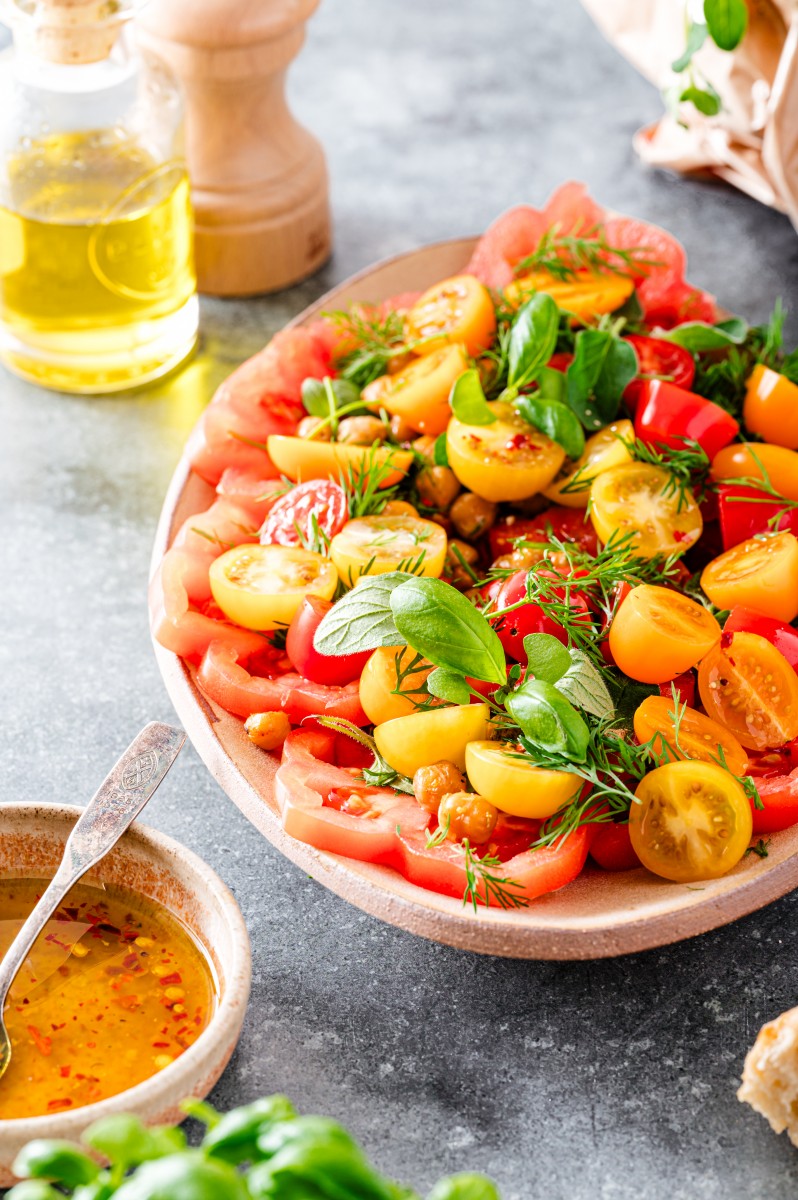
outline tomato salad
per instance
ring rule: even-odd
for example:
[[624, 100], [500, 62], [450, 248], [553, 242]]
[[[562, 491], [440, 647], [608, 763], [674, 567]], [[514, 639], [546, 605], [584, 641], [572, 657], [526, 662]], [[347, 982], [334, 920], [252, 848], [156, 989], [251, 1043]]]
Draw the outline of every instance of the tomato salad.
[[644, 222], [606, 215], [579, 184], [566, 184], [542, 211], [522, 206], [504, 215], [484, 234], [464, 271], [423, 293], [329, 314], [312, 325], [282, 332], [220, 387], [189, 443], [192, 466], [217, 492], [209, 509], [184, 523], [152, 583], [154, 636], [190, 663], [210, 700], [243, 720], [254, 744], [283, 754], [275, 790], [287, 832], [319, 849], [392, 867], [420, 886], [478, 905], [517, 908], [577, 878], [589, 857], [605, 871], [644, 867], [679, 884], [721, 876], [798, 817], [798, 354], [783, 351], [780, 307], [766, 327], [718, 317], [713, 298], [686, 282], [684, 250], [669, 234]]

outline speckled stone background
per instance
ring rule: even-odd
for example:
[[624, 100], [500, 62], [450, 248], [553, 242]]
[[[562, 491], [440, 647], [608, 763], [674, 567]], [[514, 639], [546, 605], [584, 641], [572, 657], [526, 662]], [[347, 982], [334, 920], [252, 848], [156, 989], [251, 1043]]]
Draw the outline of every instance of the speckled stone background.
[[[278, 297], [243, 303], [203, 302], [203, 351], [178, 378], [137, 396], [78, 400], [43, 392], [0, 373], [1, 799], [84, 801], [142, 722], [172, 715], [149, 645], [144, 596], [151, 542], [164, 491], [186, 435], [217, 382], [322, 290], [373, 260], [439, 238], [478, 231], [503, 208], [522, 199], [540, 203], [562, 178], [582, 177], [605, 205], [663, 223], [685, 242], [692, 279], [714, 291], [729, 308], [763, 320], [777, 294], [794, 304], [798, 241], [786, 219], [721, 186], [648, 172], [636, 162], [629, 143], [636, 127], [658, 115], [660, 98], [598, 35], [576, 0], [421, 1], [324, 0], [289, 81], [295, 110], [326, 144], [332, 180], [336, 255], [320, 276]], [[148, 810], [148, 820], [202, 854], [232, 887], [247, 919], [254, 951], [254, 988], [243, 1040], [212, 1100], [226, 1107], [281, 1089], [304, 1110], [327, 1112], [348, 1123], [386, 1171], [423, 1189], [443, 1173], [468, 1166], [494, 1175], [506, 1200], [787, 1200], [798, 1193], [798, 1152], [734, 1097], [743, 1057], [761, 1023], [798, 1001], [798, 929], [795, 897], [692, 943], [621, 960], [568, 965], [492, 961], [426, 943], [363, 916], [285, 862], [243, 819], [189, 748]]]

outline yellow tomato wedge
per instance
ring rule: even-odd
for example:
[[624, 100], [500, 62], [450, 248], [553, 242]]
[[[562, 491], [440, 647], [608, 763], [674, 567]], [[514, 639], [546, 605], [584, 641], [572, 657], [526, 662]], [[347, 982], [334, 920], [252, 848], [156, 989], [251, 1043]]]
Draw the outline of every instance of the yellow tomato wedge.
[[515, 816], [537, 819], [549, 817], [577, 794], [583, 781], [571, 773], [549, 770], [537, 767], [531, 762], [512, 755], [512, 747], [500, 745], [491, 741], [481, 740], [469, 743], [466, 748], [465, 766], [469, 781], [476, 791], [501, 811]]
[[444, 343], [459, 342], [463, 344], [469, 356], [475, 357], [490, 346], [496, 327], [494, 305], [489, 292], [481, 282], [471, 275], [460, 275], [445, 280], [433, 286], [418, 299], [406, 316], [405, 335], [408, 342], [421, 342], [415, 348], [420, 355], [437, 351]]
[[735, 546], [714, 559], [706, 566], [701, 576], [701, 586], [714, 605], [722, 609], [730, 609], [738, 605], [749, 607], [764, 615], [786, 622], [792, 622], [798, 614], [798, 539], [788, 531], [771, 535], [750, 539]]
[[376, 726], [416, 712], [418, 703], [423, 700], [434, 706], [441, 706], [445, 701], [420, 693], [428, 676], [433, 669], [433, 665], [406, 646], [377, 648], [366, 662], [361, 675], [359, 686], [360, 703], [370, 722]]
[[445, 430], [451, 415], [449, 396], [454, 383], [469, 367], [464, 346], [457, 344], [442, 347], [415, 359], [395, 374], [388, 374], [381, 376], [366, 386], [362, 393], [363, 404], [373, 409], [384, 408], [393, 415], [400, 417], [415, 430], [430, 436], [437, 436]]
[[316, 479], [346, 479], [350, 471], [358, 475], [371, 468], [386, 469], [379, 485], [381, 489], [400, 482], [411, 466], [413, 459], [412, 452], [384, 446], [373, 447], [324, 442], [282, 435], [272, 435], [267, 438], [267, 452], [279, 471], [295, 483]]
[[632, 845], [644, 866], [656, 874], [675, 882], [688, 883], [720, 877], [733, 868], [743, 857], [752, 835], [752, 817], [749, 802], [740, 783], [721, 767], [709, 762], [681, 761], [664, 765], [645, 776], [636, 790], [637, 803], [630, 805], [629, 830]]
[[210, 564], [209, 578], [212, 595], [217, 605], [231, 621], [245, 628], [262, 631], [289, 625], [304, 597], [310, 594], [330, 601], [337, 586], [338, 574], [334, 565], [319, 554], [299, 548], [270, 545], [245, 544], [228, 550]]
[[692, 667], [720, 640], [722, 631], [718, 621], [703, 605], [669, 588], [642, 583], [633, 588], [622, 602], [612, 621], [609, 636], [609, 647], [617, 666], [632, 679], [647, 683], [664, 683]]
[[375, 727], [374, 736], [378, 751], [394, 770], [411, 778], [419, 768], [444, 760], [454, 763], [461, 770], [465, 769], [466, 746], [472, 741], [487, 740], [489, 709], [486, 703], [445, 707], [417, 712], [388, 721]]
[[[640, 743], [652, 742], [655, 753], [662, 755], [665, 751], [674, 759], [684, 759], [724, 763], [732, 774], [742, 776], [747, 772], [748, 755], [736, 737], [721, 724], [690, 707], [682, 707], [676, 699], [650, 695], [643, 702], [634, 713], [634, 732]], [[678, 734], [676, 727], [678, 714]]]
[[438, 577], [442, 572], [446, 554], [447, 540], [444, 529], [437, 523], [416, 517], [402, 515], [390, 516], [377, 515], [350, 520], [331, 541], [330, 555], [342, 579], [352, 584], [362, 575], [376, 575], [398, 570], [407, 570], [416, 575]]
[[798, 501], [798, 453], [785, 447], [763, 443], [735, 443], [723, 449], [713, 458], [710, 475], [717, 481], [740, 479], [755, 481], [767, 478], [776, 492], [788, 499]]
[[621, 275], [578, 270], [570, 279], [558, 279], [544, 269], [521, 276], [505, 289], [505, 297], [510, 304], [519, 307], [536, 292], [544, 292], [552, 297], [560, 308], [572, 314], [582, 321], [614, 311], [623, 305], [630, 297], [634, 289], [633, 280]]
[[484, 499], [496, 502], [526, 499], [549, 485], [561, 467], [566, 455], [561, 447], [521, 418], [509, 404], [497, 400], [488, 406], [497, 419], [489, 425], [466, 425], [453, 416], [447, 429], [447, 449], [449, 465], [462, 485]]
[[553, 482], [543, 493], [547, 498], [560, 505], [577, 508], [586, 508], [589, 500], [591, 483], [601, 473], [614, 467], [631, 463], [632, 458], [624, 442], [634, 442], [635, 435], [632, 423], [627, 420], [622, 420], [604, 428], [587, 440], [583, 454], [578, 460], [567, 460]]
[[748, 380], [746, 396], [743, 407], [743, 418], [745, 426], [749, 431], [761, 437], [767, 442], [798, 451], [798, 386], [782, 374], [758, 363]]
[[614, 535], [633, 534], [632, 546], [635, 554], [645, 558], [684, 554], [699, 538], [704, 527], [700, 511], [689, 488], [682, 493], [673, 485], [673, 478], [665, 469], [649, 464], [636, 462], [612, 468], [597, 476], [590, 488], [590, 516], [598, 537], [605, 543]]
[[798, 737], [798, 675], [780, 652], [767, 639], [755, 634], [737, 632], [726, 638], [701, 661], [698, 674], [699, 693], [704, 707], [710, 716], [732, 732], [743, 746], [760, 751], [779, 748]]

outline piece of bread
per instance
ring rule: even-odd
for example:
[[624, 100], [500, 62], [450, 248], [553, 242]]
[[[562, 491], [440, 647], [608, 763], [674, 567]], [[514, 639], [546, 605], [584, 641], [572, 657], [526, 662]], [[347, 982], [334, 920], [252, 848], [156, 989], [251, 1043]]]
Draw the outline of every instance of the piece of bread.
[[738, 1099], [747, 1103], [767, 1119], [775, 1132], [780, 1133], [786, 1129], [792, 1143], [798, 1147], [798, 1008], [793, 1008], [762, 1027], [753, 1046], [746, 1057]]

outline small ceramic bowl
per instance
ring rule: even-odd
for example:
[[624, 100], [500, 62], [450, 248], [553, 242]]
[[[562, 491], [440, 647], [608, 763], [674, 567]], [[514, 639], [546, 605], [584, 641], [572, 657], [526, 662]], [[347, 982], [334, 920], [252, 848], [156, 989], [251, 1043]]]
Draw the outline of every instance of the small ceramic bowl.
[[[149, 1124], [179, 1122], [183, 1117], [179, 1104], [185, 1097], [205, 1097], [221, 1075], [239, 1039], [249, 995], [251, 972], [251, 958], [248, 934], [237, 903], [223, 882], [203, 861], [175, 841], [146, 826], [134, 825], [105, 859], [85, 877], [85, 882], [113, 884], [151, 898], [183, 920], [204, 948], [218, 975], [219, 995], [216, 1011], [205, 1031], [187, 1051], [165, 1069], [125, 1092], [69, 1113], [0, 1121], [0, 1188], [13, 1183], [10, 1167], [21, 1146], [38, 1137], [77, 1139], [85, 1128], [103, 1115], [126, 1112], [136, 1114]], [[0, 804], [0, 877], [51, 877], [59, 863], [66, 840], [81, 810], [75, 806]]]

